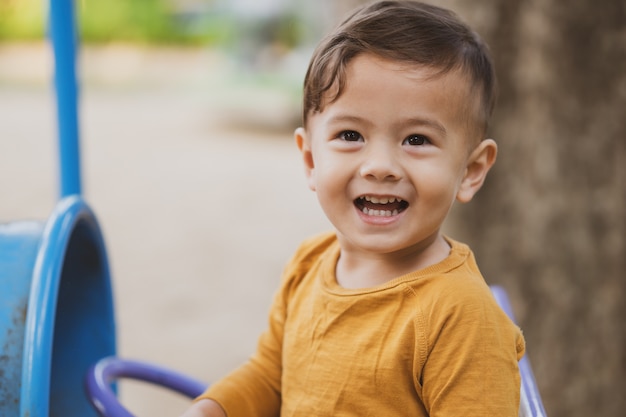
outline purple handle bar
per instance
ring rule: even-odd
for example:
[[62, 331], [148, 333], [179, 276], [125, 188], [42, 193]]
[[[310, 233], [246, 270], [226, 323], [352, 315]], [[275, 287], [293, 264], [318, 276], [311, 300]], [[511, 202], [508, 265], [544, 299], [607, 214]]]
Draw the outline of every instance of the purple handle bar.
[[115, 357], [108, 357], [97, 362], [88, 372], [85, 379], [85, 387], [89, 401], [102, 417], [136, 417], [120, 404], [111, 386], [117, 378], [129, 378], [153, 383], [173, 390], [190, 398], [195, 398], [205, 391], [209, 384], [205, 383], [169, 369], [146, 363], [136, 361], [120, 359]]
[[[543, 404], [527, 354], [519, 362], [519, 367], [521, 378], [520, 413], [520, 417], [546, 417], [546, 413]], [[494, 297], [499, 305], [511, 320], [515, 321], [513, 310], [506, 292], [502, 287], [496, 285], [492, 285], [491, 290]]]

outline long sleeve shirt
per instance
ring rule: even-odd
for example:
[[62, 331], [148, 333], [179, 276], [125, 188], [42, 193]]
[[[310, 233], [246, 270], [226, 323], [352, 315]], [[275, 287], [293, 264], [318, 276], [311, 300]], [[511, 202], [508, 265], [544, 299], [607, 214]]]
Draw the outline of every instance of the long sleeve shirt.
[[443, 417], [474, 416], [513, 417], [518, 415], [520, 387], [518, 363], [524, 352], [524, 340], [519, 329], [498, 306], [477, 267], [473, 254], [466, 245], [449, 239], [451, 250], [447, 258], [432, 266], [397, 278], [377, 287], [360, 289], [346, 289], [339, 286], [335, 278], [335, 267], [341, 251], [334, 234], [325, 234], [304, 242], [285, 270], [281, 286], [271, 308], [268, 329], [261, 335], [257, 350], [248, 362], [208, 389], [200, 398], [213, 398], [224, 408], [229, 417], [396, 416], [420, 416]]

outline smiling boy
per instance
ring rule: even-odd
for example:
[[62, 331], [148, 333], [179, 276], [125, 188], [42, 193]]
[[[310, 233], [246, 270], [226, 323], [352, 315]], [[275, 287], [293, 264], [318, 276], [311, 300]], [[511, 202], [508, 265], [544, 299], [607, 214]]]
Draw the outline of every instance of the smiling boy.
[[521, 332], [496, 305], [468, 246], [442, 235], [441, 228], [454, 202], [469, 202], [480, 188], [497, 155], [497, 143], [484, 137], [494, 101], [494, 73], [487, 49], [479, 37], [447, 10], [411, 1], [386, 1], [358, 10], [317, 46], [304, 82], [304, 125], [295, 132], [309, 185], [336, 231], [305, 240], [288, 265], [270, 312], [269, 326], [250, 361], [204, 392], [185, 416], [479, 416], [510, 417], [518, 415], [520, 384], [517, 362], [525, 352]]
[[364, 51], [354, 58], [346, 68], [346, 86], [341, 95], [320, 112], [309, 115], [305, 128], [299, 128], [296, 133], [297, 142], [302, 152], [310, 188], [316, 192], [322, 208], [336, 229], [342, 253], [337, 266], [337, 279], [343, 287], [366, 287], [384, 283], [391, 279], [436, 263], [448, 256], [450, 247], [439, 231], [455, 199], [468, 202], [481, 185], [489, 168], [495, 160], [496, 146], [492, 139], [478, 139], [479, 129], [470, 130], [467, 112], [478, 113], [478, 109], [466, 109], [472, 106], [467, 78], [459, 69], [439, 76], [433, 69], [387, 59]]

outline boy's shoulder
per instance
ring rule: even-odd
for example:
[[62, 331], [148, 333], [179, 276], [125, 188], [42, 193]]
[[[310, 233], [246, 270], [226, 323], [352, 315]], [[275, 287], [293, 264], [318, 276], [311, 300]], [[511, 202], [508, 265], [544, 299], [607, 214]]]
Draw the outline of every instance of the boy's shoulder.
[[308, 269], [311, 265], [319, 260], [326, 253], [334, 248], [338, 249], [338, 243], [336, 233], [333, 231], [328, 231], [326, 232], [320, 233], [307, 238], [301, 242], [291, 259], [289, 266]]
[[479, 305], [490, 304], [493, 300], [490, 289], [479, 268], [471, 248], [467, 244], [445, 237], [451, 248], [449, 256], [439, 263], [415, 272], [413, 279], [407, 283], [413, 290], [420, 300], [422, 307], [431, 304], [434, 309], [441, 310], [471, 309]]
[[294, 259], [304, 259], [314, 257], [325, 252], [330, 248], [336, 245], [338, 245], [336, 233], [333, 231], [327, 231], [316, 234], [305, 239], [300, 243], [293, 256]]
[[289, 261], [284, 269], [281, 284], [281, 290], [285, 295], [293, 293], [300, 285], [301, 282], [314, 270], [316, 265], [336, 252], [339, 253], [339, 247], [335, 232], [324, 232], [308, 238], [302, 241]]
[[417, 280], [413, 288], [417, 297], [420, 301], [420, 307], [426, 316], [430, 318], [432, 328], [438, 328], [443, 329], [447, 323], [453, 323], [467, 325], [479, 323], [496, 323], [517, 333], [520, 331], [498, 305], [487, 282], [480, 271], [473, 253], [468, 245], [451, 239], [445, 238], [451, 244], [451, 253], [445, 262], [449, 262], [447, 267], [421, 281]]

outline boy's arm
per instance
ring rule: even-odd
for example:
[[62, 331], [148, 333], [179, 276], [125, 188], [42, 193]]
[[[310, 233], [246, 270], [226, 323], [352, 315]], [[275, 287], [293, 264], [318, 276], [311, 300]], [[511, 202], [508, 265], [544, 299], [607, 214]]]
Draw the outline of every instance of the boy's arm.
[[[268, 417], [273, 417], [278, 415], [280, 411], [280, 388], [282, 364], [282, 332], [284, 320], [283, 309], [275, 304], [281, 302], [278, 296], [271, 310], [269, 328], [261, 335], [256, 352], [247, 362], [210, 387], [196, 401], [196, 405], [207, 399], [219, 403], [226, 417], [245, 417], [249, 416]], [[214, 417], [214, 413], [206, 416]]]
[[[206, 398], [218, 404], [226, 417], [246, 417], [250, 416], [267, 417], [279, 416], [281, 400], [282, 352], [283, 335], [289, 289], [289, 279], [284, 276], [282, 288], [276, 293], [270, 310], [268, 327], [260, 337], [256, 351], [248, 361], [225, 377], [211, 386], [196, 400], [196, 404], [201, 404]], [[218, 414], [206, 414], [211, 417]]]
[[[333, 241], [330, 234], [303, 243], [285, 269], [281, 282], [281, 287], [274, 297], [269, 316], [269, 325], [266, 331], [261, 335], [256, 352], [246, 363], [223, 379], [209, 387], [206, 392], [196, 399], [196, 404], [208, 399], [219, 404], [227, 417], [274, 417], [280, 415], [281, 399], [282, 353], [284, 330], [287, 313], [287, 306], [291, 295], [310, 266], [309, 248], [319, 249], [321, 241], [326, 242], [326, 246]], [[207, 416], [213, 417], [211, 413]]]
[[212, 400], [208, 399], [203, 399], [194, 403], [185, 413], [180, 416], [183, 417], [227, 417], [224, 411], [218, 403]]
[[508, 318], [494, 301], [489, 293], [477, 294], [466, 289], [461, 291], [450, 298], [456, 301], [446, 313], [437, 319], [438, 323], [430, 323], [440, 330], [435, 335], [431, 335], [431, 350], [422, 371], [422, 392], [425, 405], [431, 417], [478, 416], [518, 417], [519, 408], [520, 380], [518, 361], [524, 353], [524, 341], [520, 331]]

